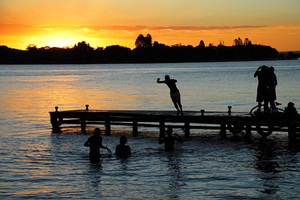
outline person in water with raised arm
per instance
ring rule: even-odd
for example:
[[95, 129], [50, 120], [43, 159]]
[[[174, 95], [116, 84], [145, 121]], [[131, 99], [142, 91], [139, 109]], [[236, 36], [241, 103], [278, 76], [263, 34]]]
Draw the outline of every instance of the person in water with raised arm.
[[108, 147], [104, 146], [103, 147], [102, 141], [101, 132], [100, 128], [95, 128], [94, 131], [94, 135], [89, 138], [84, 144], [85, 147], [89, 147], [90, 149], [89, 155], [91, 162], [99, 162], [100, 158], [100, 148], [105, 149], [107, 149], [111, 154], [111, 150]]
[[170, 152], [174, 150], [174, 146], [176, 141], [182, 143], [183, 143], [183, 139], [177, 134], [175, 133], [173, 136], [173, 130], [170, 126], [166, 131], [166, 137], [165, 135], [161, 135], [159, 139], [159, 144], [160, 144], [164, 143], [165, 149], [166, 152]]
[[183, 114], [182, 106], [181, 102], [181, 98], [180, 93], [176, 85], [177, 80], [173, 79], [172, 78], [171, 80], [169, 75], [165, 75], [165, 79], [164, 81], [160, 81], [160, 78], [157, 79], [157, 83], [164, 83], [169, 87], [170, 91], [170, 96], [173, 103], [178, 112], [177, 111], [177, 116], [178, 116], [180, 112], [182, 116]]

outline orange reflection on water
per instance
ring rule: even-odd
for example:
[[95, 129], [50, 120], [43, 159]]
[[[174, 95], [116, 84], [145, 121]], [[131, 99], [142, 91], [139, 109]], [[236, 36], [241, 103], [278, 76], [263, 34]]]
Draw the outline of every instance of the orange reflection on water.
[[[109, 90], [111, 86], [107, 85], [103, 86], [99, 85], [78, 85], [83, 82], [80, 82], [78, 76], [71, 76], [44, 77], [28, 77], [31, 79], [18, 80], [17, 82], [7, 86], [2, 97], [1, 101], [3, 105], [3, 113], [6, 119], [8, 119], [13, 116], [21, 121], [14, 126], [21, 126], [22, 123], [45, 124], [49, 124], [49, 111], [54, 111], [54, 106], [59, 106], [59, 110], [80, 109], [85, 109], [85, 105], [89, 104], [91, 109], [105, 110], [112, 109], [127, 109], [135, 106], [136, 102], [141, 100], [137, 93], [131, 92], [134, 94], [127, 94], [130, 90], [129, 86], [122, 91]], [[145, 99], [144, 101], [149, 101], [149, 99]], [[39, 123], [34, 122], [39, 120]]]
[[29, 189], [24, 191], [20, 190], [22, 191], [17, 191], [13, 192], [13, 194], [18, 195], [34, 195], [48, 193], [52, 191], [48, 186], [44, 186], [40, 185], [38, 186], [32, 185], [34, 186], [30, 186], [31, 190]]

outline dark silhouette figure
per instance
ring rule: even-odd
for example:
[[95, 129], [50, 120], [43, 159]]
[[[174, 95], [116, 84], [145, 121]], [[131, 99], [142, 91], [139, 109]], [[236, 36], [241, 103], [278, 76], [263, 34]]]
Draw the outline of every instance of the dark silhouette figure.
[[258, 103], [258, 111], [262, 110], [261, 109], [262, 102], [264, 102], [264, 110], [267, 111], [268, 109], [268, 98], [267, 81], [267, 76], [268, 70], [267, 66], [263, 65], [258, 68], [254, 74], [254, 77], [257, 77], [258, 79], [257, 95], [256, 100]]
[[160, 136], [159, 140], [159, 144], [165, 143], [165, 151], [168, 152], [173, 151], [174, 149], [175, 141], [182, 143], [183, 141], [181, 137], [177, 134], [175, 132], [174, 136], [172, 135], [173, 131], [174, 130], [170, 127], [169, 127], [166, 132], [166, 136], [167, 134], [166, 138], [165, 135], [161, 136]]
[[268, 96], [268, 100], [270, 103], [271, 109], [272, 107], [272, 112], [275, 112], [276, 110], [275, 99], [276, 101], [276, 93], [277, 79], [276, 75], [274, 71], [276, 70], [272, 66], [267, 69], [267, 82]]
[[111, 154], [111, 150], [107, 147], [102, 145], [102, 138], [100, 134], [101, 134], [101, 130], [99, 128], [95, 128], [94, 131], [94, 135], [89, 138], [84, 144], [85, 147], [89, 147], [90, 149], [89, 155], [91, 162], [98, 162], [100, 159], [100, 148], [105, 149], [107, 149]]
[[183, 114], [183, 113], [182, 109], [180, 93], [176, 85], [177, 80], [173, 79], [170, 79], [169, 75], [165, 75], [165, 79], [164, 81], [160, 81], [160, 78], [157, 79], [157, 83], [164, 83], [169, 87], [170, 91], [170, 96], [173, 103], [178, 112], [177, 111], [177, 116], [178, 116], [180, 112], [182, 116]]
[[127, 141], [127, 137], [123, 135], [123, 136], [120, 137], [120, 144], [117, 145], [115, 149], [115, 153], [118, 157], [125, 158], [131, 155], [131, 150], [130, 146], [126, 145]]
[[299, 116], [299, 115], [295, 107], [294, 108], [294, 104], [293, 102], [289, 102], [287, 106], [284, 111], [284, 113], [287, 119], [290, 121], [297, 119], [300, 119]]

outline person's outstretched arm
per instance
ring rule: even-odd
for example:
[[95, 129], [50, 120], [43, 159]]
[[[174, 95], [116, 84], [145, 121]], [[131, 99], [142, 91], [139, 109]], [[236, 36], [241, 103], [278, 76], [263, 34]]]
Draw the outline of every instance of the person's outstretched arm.
[[255, 73], [254, 72], [254, 77], [256, 77], [261, 69], [261, 67], [258, 67]]
[[100, 148], [105, 149], [106, 149], [111, 153], [112, 153], [110, 149], [108, 147], [101, 145]]
[[158, 78], [157, 81], [157, 83], [165, 83], [165, 81], [160, 81], [160, 78]]

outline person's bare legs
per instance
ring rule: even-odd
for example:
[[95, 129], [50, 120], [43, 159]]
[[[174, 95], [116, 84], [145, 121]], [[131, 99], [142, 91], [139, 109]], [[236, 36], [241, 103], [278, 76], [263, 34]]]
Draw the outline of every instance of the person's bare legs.
[[179, 115], [180, 111], [180, 110], [176, 102], [173, 102], [174, 106], [177, 110], [177, 117]]
[[258, 110], [260, 113], [261, 109], [261, 104], [263, 103], [259, 102], [258, 103]]
[[183, 112], [181, 103], [180, 102], [178, 103], [181, 113], [182, 117], [183, 116]]

